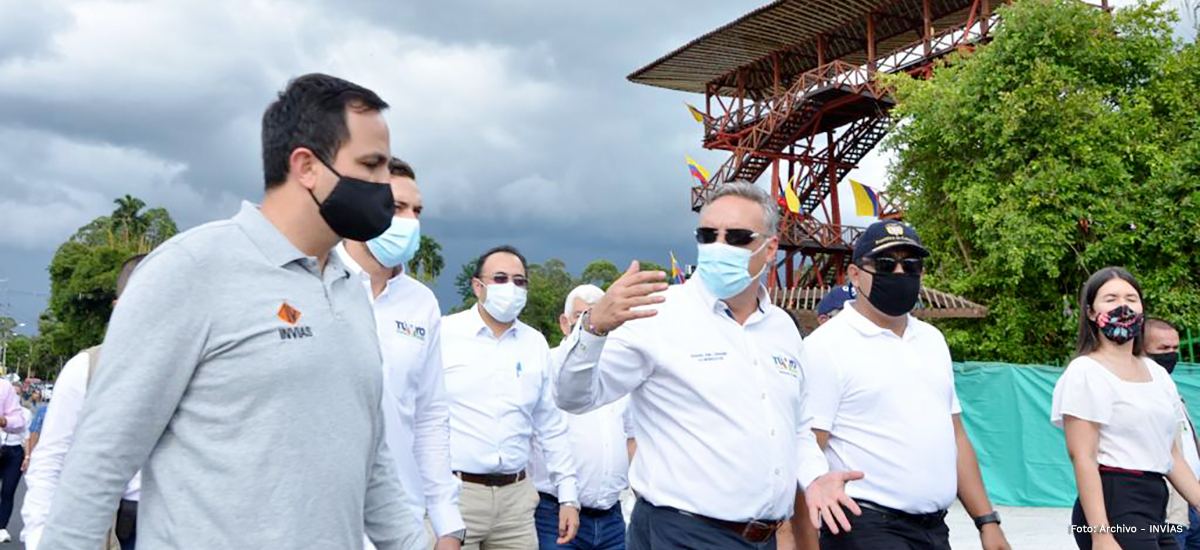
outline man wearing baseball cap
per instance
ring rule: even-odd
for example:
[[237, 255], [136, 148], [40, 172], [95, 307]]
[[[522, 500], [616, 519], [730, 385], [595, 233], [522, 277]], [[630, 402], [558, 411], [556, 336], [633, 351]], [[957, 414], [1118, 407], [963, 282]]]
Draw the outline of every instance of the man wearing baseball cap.
[[914, 229], [898, 221], [880, 221], [870, 226], [855, 244], [847, 276], [859, 295], [804, 342], [802, 364], [805, 377], [805, 400], [813, 417], [813, 430], [833, 469], [863, 471], [866, 478], [846, 486], [846, 492], [862, 507], [863, 515], [849, 518], [853, 529], [837, 534], [822, 532], [821, 549], [911, 549], [950, 550], [949, 533], [944, 517], [956, 495], [979, 528], [983, 550], [1006, 550], [1010, 549], [986, 493], [973, 448], [962, 426], [949, 350], [940, 331], [908, 314], [917, 306], [925, 257], [930, 256]]
[[819, 325], [823, 325], [835, 316], [842, 311], [846, 302], [852, 300], [857, 296], [853, 286], [848, 284], [832, 288], [821, 300], [817, 306], [817, 316]]

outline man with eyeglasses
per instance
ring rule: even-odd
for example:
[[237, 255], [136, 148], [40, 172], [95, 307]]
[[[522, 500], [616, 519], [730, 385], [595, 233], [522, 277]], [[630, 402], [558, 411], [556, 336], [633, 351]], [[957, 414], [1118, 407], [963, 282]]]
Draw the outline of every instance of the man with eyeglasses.
[[478, 303], [465, 311], [442, 318], [442, 356], [447, 394], [450, 402], [450, 428], [451, 468], [462, 481], [460, 511], [467, 528], [463, 548], [483, 550], [530, 550], [539, 547], [534, 512], [541, 499], [525, 471], [529, 458], [532, 438], [536, 435], [544, 454], [545, 464], [560, 501], [558, 544], [569, 544], [579, 527], [578, 489], [564, 414], [555, 406], [550, 383], [550, 351], [544, 335], [517, 319], [526, 303], [528, 281], [525, 258], [512, 246], [500, 246], [483, 253], [476, 263], [471, 284]]
[[[747, 182], [720, 185], [699, 215], [697, 271], [686, 283], [667, 288], [663, 271], [640, 272], [636, 262], [581, 319], [570, 339], [557, 382], [559, 406], [578, 415], [629, 395], [639, 444], [629, 478], [638, 497], [627, 536], [628, 550], [763, 550], [776, 548], [776, 530], [792, 515], [794, 503], [811, 518], [801, 526], [849, 524], [839, 503], [858, 513], [842, 487], [862, 473], [831, 471], [813, 436], [801, 397], [804, 382], [800, 359], [801, 337], [787, 313], [772, 304], [760, 277], [772, 266], [778, 247], [779, 208], [767, 192]], [[804, 487], [804, 498], [797, 498], [797, 485]]]
[[979, 529], [983, 550], [1009, 549], [984, 487], [975, 453], [961, 422], [950, 353], [941, 332], [910, 315], [918, 301], [924, 259], [929, 256], [912, 227], [897, 221], [880, 221], [869, 226], [856, 242], [847, 274], [858, 294], [841, 313], [816, 329], [805, 342], [802, 363], [806, 379], [805, 400], [813, 417], [813, 430], [832, 467], [864, 471], [866, 478], [846, 489], [862, 509], [862, 515], [851, 519], [852, 532], [821, 532], [821, 550], [906, 548], [911, 549], [950, 550], [949, 533], [944, 518], [956, 494]]

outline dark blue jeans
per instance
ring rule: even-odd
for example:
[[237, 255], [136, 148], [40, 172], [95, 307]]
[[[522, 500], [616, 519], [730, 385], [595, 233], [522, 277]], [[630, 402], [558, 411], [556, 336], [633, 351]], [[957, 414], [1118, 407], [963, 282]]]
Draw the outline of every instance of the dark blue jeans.
[[731, 530], [711, 523], [703, 519], [683, 514], [676, 510], [655, 506], [643, 499], [639, 498], [633, 511], [627, 539], [628, 550], [776, 550], [776, 536], [772, 535], [768, 541], [761, 543], [750, 543]]
[[1196, 508], [1190, 507], [1188, 512], [1190, 527], [1185, 531], [1175, 535], [1176, 540], [1181, 550], [1200, 550], [1200, 516]]
[[559, 518], [559, 508], [557, 502], [545, 496], [541, 496], [541, 500], [535, 512], [535, 521], [537, 529], [540, 550], [625, 550], [625, 524], [619, 504], [606, 514], [597, 516], [580, 513], [580, 526], [576, 537], [566, 545], [557, 545]]

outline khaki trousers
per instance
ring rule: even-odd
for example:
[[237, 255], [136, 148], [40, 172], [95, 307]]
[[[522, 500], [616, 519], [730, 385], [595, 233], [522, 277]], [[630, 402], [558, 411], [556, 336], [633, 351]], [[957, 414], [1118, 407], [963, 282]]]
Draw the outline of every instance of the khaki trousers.
[[526, 479], [504, 487], [489, 487], [479, 484], [463, 481], [460, 497], [460, 511], [466, 526], [466, 537], [462, 550], [538, 550], [538, 542], [534, 514], [540, 499], [530, 479]]

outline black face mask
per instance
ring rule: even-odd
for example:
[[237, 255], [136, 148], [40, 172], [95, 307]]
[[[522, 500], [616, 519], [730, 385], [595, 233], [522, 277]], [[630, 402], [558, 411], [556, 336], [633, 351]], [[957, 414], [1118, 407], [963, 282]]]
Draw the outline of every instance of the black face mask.
[[323, 164], [339, 178], [334, 189], [323, 202], [319, 202], [310, 189], [310, 195], [318, 206], [322, 218], [337, 235], [343, 238], [363, 242], [370, 240], [384, 233], [390, 226], [394, 211], [393, 197], [389, 184], [380, 184], [343, 176], [322, 160]]
[[1152, 354], [1147, 354], [1146, 356], [1154, 361], [1164, 368], [1168, 374], [1172, 373], [1176, 366], [1179, 359], [1179, 352], [1166, 352], [1168, 353]]
[[896, 317], [906, 315], [914, 309], [919, 298], [920, 282], [920, 276], [894, 273], [874, 273], [870, 293], [867, 297], [869, 303], [885, 315]]

